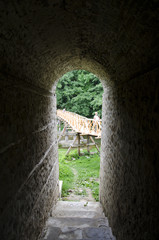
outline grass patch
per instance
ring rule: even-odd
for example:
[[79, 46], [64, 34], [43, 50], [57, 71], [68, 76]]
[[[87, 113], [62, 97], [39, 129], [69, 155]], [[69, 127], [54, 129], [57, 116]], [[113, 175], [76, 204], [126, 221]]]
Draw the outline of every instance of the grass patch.
[[62, 192], [62, 196], [64, 197], [68, 196], [68, 190], [73, 188], [74, 184], [74, 175], [71, 168], [67, 165], [67, 161], [65, 160], [65, 156], [66, 150], [64, 149], [60, 149], [59, 152], [59, 179], [62, 180], [63, 180]]
[[[99, 176], [100, 162], [100, 158], [99, 154], [96, 154], [90, 155], [86, 152], [85, 151], [83, 156], [78, 156], [77, 151], [78, 150], [74, 150], [68, 155], [70, 156], [65, 156], [65, 154], [67, 150], [65, 149], [59, 149], [59, 154], [60, 176], [60, 180], [63, 180], [63, 183], [62, 196], [66, 196], [69, 194], [68, 191], [70, 189], [76, 189], [76, 194], [79, 195], [86, 195], [86, 188], [90, 188], [92, 192], [92, 194], [96, 201], [99, 201], [99, 181], [98, 183]], [[75, 177], [72, 170], [73, 168], [78, 173]], [[77, 190], [80, 189], [79, 191]]]

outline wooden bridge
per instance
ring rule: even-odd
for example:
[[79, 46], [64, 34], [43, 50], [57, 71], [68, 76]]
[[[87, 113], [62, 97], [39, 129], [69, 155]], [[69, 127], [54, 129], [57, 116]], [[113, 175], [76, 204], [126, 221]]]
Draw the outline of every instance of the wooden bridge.
[[[57, 116], [59, 120], [65, 123], [65, 124], [64, 128], [59, 137], [58, 141], [58, 143], [66, 130], [67, 126], [68, 126], [76, 133], [76, 137], [73, 142], [70, 146], [66, 154], [68, 154], [70, 151], [72, 147], [78, 147], [78, 152], [80, 156], [80, 146], [81, 148], [80, 136], [87, 136], [87, 144], [86, 144], [88, 153], [90, 151], [89, 148], [90, 145], [95, 145], [98, 151], [100, 152], [99, 148], [98, 147], [93, 138], [93, 136], [96, 138], [101, 138], [101, 126], [102, 122], [101, 120], [97, 121], [93, 120], [95, 119], [90, 119], [77, 114], [72, 112], [70, 112], [63, 110], [57, 110]], [[78, 140], [78, 144], [76, 145], [74, 145], [76, 141], [77, 140]], [[91, 144], [89, 140], [93, 141], [92, 142]]]
[[95, 136], [99, 138], [101, 138], [101, 125], [102, 121], [101, 120], [97, 121], [94, 121], [94, 119], [90, 119], [82, 116], [75, 113], [62, 110], [57, 110], [57, 117], [61, 119], [63, 121], [67, 123], [74, 131], [83, 135], [86, 135]]

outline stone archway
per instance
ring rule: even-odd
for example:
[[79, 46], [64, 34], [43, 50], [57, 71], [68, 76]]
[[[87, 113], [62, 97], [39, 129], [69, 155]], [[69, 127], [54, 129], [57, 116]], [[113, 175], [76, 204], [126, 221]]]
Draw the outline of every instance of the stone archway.
[[0, 2], [1, 20], [0, 48], [1, 58], [0, 62], [1, 82], [1, 143], [0, 147], [1, 161], [0, 183], [1, 183], [0, 209], [1, 235], [3, 239], [37, 239], [43, 226], [51, 205], [56, 199], [58, 163], [51, 158], [52, 155], [56, 160], [56, 135], [54, 127], [55, 111], [55, 100], [53, 84], [63, 73], [77, 67], [83, 68], [96, 74], [106, 86], [104, 101], [108, 103], [104, 105], [104, 129], [102, 144], [101, 201], [113, 230], [118, 240], [147, 239], [158, 239], [158, 161], [158, 77], [159, 73], [158, 68], [159, 57], [158, 44], [158, 6], [156, 1], [128, 1], [124, 3], [120, 1], [57, 1], [50, 2], [25, 0], [20, 2]]
[[[58, 110], [57, 115], [58, 123], [64, 122], [63, 129], [59, 130], [58, 134], [59, 152], [61, 152], [61, 148], [67, 148], [65, 155], [69, 155], [71, 152], [71, 150], [76, 149], [79, 155], [84, 155], [86, 149], [90, 154], [98, 153], [97, 159], [96, 159], [99, 164], [96, 168], [100, 168], [100, 154], [101, 136], [102, 108], [102, 104], [103, 86], [100, 80], [91, 72], [78, 68], [66, 73], [61, 77], [59, 81], [60, 83], [59, 88], [56, 80], [55, 85], [56, 85], [57, 101], [60, 99], [57, 103], [57, 108], [62, 109], [64, 111]], [[82, 178], [77, 180], [77, 176], [75, 176], [76, 180], [75, 182], [81, 181], [81, 185], [77, 184], [77, 186], [70, 189], [71, 189], [69, 196], [63, 196], [64, 201], [78, 201], [82, 200], [89, 201], [96, 201], [91, 186], [87, 187], [82, 185]], [[74, 125], [75, 122], [71, 122], [74, 117], [74, 113], [78, 113], [83, 121], [80, 132], [82, 136], [78, 133], [77, 129]], [[100, 117], [100, 122], [98, 126], [99, 133], [95, 131], [96, 127], [93, 123], [92, 118], [97, 110]], [[99, 170], [98, 172], [98, 177], [93, 175], [92, 173], [90, 181], [95, 180], [99, 186]], [[87, 67], [88, 70], [91, 64], [90, 61], [84, 61], [81, 65]], [[72, 166], [70, 171], [74, 170], [74, 175], [78, 175], [78, 169], [76, 169]], [[67, 125], [67, 119], [68, 114], [70, 118], [70, 124]], [[86, 173], [83, 177], [89, 181], [89, 177], [86, 177]], [[97, 91], [101, 95], [97, 99]], [[97, 198], [99, 202], [99, 188], [98, 191]], [[92, 135], [89, 134], [88, 130], [92, 130]], [[77, 96], [79, 100], [77, 103], [75, 99]], [[68, 95], [66, 91], [72, 91]], [[97, 90], [94, 89], [97, 84]], [[91, 158], [87, 156], [84, 159]], [[73, 111], [72, 118], [70, 115]], [[84, 169], [83, 163], [81, 166]], [[84, 195], [80, 194], [83, 191]], [[78, 143], [81, 146], [77, 146]], [[68, 163], [67, 167], [70, 167]], [[58, 160], [60, 161], [63, 157]], [[59, 177], [60, 180], [64, 180], [62, 179]], [[73, 63], [71, 66], [75, 65]], [[96, 106], [96, 102], [98, 103]], [[79, 175], [81, 174], [79, 171]]]

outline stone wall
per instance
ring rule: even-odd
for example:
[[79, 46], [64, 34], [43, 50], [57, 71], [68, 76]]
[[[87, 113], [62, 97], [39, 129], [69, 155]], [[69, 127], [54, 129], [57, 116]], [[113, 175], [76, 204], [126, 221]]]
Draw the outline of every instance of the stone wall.
[[130, 240], [134, 239], [147, 240], [155, 240], [159, 239], [158, 219], [159, 179], [159, 157], [158, 153], [159, 143], [159, 101], [158, 103], [159, 91], [158, 78], [159, 70], [155, 69], [135, 78], [125, 82], [115, 87], [108, 87], [105, 91], [103, 99], [103, 116], [102, 149], [101, 162], [100, 197], [114, 234], [116, 235], [118, 240]]
[[56, 119], [55, 112], [56, 102], [55, 95], [45, 90], [38, 88], [33, 85], [28, 85], [21, 81], [9, 76], [1, 75], [0, 86], [1, 105], [0, 132], [0, 187], [1, 191], [0, 198], [0, 225], [1, 239], [6, 240], [35, 240], [39, 235], [47, 217], [51, 207], [57, 199], [58, 189], [58, 176], [59, 172], [58, 167], [57, 146], [56, 127]]
[[119, 240], [154, 240], [159, 239], [157, 228], [158, 221], [157, 217], [158, 209], [157, 203], [158, 197], [158, 151], [159, 147], [158, 138], [158, 98], [157, 69], [159, 61], [158, 1], [139, 1], [100, 0], [60, 1], [20, 1], [0, 1], [0, 21], [1, 25], [0, 38], [0, 73], [0, 95], [1, 99], [0, 110], [0, 223], [1, 239], [6, 240], [33, 240], [37, 239], [53, 201], [57, 199], [58, 172], [55, 113], [55, 97], [51, 91], [54, 81], [56, 81], [66, 72], [77, 69], [85, 69], [97, 75], [102, 81], [105, 88], [103, 107], [103, 130], [101, 165], [101, 200], [114, 232]]

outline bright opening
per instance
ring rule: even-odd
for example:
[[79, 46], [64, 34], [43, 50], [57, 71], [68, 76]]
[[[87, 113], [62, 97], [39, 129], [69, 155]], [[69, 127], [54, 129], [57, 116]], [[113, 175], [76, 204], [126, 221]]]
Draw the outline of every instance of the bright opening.
[[95, 75], [85, 70], [74, 70], [63, 75], [59, 81], [56, 88], [57, 104], [58, 128], [59, 173], [59, 180], [62, 181], [62, 187], [61, 200], [72, 201], [99, 201], [99, 181], [100, 159], [101, 132], [102, 128], [102, 102], [103, 88], [101, 83]]

